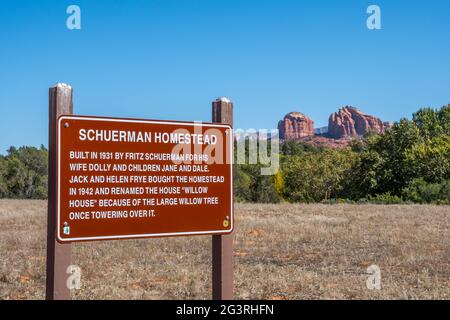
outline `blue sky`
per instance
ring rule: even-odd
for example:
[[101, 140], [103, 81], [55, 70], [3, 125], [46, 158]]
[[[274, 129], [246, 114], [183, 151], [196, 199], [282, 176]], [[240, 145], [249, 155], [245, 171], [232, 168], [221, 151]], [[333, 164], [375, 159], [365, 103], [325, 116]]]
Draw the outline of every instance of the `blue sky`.
[[[76, 114], [175, 120], [211, 120], [211, 100], [226, 95], [235, 102], [235, 128], [276, 128], [277, 121], [290, 111], [301, 111], [314, 119], [316, 127], [325, 126], [329, 115], [343, 105], [356, 106], [387, 121], [395, 121], [424, 106], [440, 107], [450, 102], [450, 0], [415, 1], [301, 0], [194, 0], [64, 1], [0, 0], [0, 153], [11, 146], [47, 144], [48, 107], [48, 88], [57, 82], [66, 82], [73, 86]], [[380, 5], [382, 12], [382, 30], [368, 30], [366, 26], [366, 9], [371, 4]], [[66, 8], [72, 4], [80, 5], [82, 30], [66, 29]]]

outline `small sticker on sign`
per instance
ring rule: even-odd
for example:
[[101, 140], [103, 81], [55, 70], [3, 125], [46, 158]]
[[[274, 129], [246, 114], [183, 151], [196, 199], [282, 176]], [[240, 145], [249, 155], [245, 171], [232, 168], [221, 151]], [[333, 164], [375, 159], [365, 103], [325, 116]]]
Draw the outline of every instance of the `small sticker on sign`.
[[69, 227], [67, 222], [65, 222], [64, 225], [63, 230], [63, 234], [68, 235], [70, 235], [70, 227]]

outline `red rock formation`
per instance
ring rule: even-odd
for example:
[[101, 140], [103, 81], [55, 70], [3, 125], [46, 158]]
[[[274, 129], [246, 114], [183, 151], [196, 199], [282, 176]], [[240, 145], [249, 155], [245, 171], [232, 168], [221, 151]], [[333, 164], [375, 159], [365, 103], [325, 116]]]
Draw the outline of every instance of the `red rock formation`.
[[285, 116], [283, 120], [278, 122], [279, 135], [280, 139], [285, 140], [297, 140], [297, 139], [314, 135], [314, 122], [310, 118], [299, 112], [291, 112]]
[[347, 106], [329, 116], [328, 135], [335, 139], [339, 139], [351, 137], [361, 136], [372, 130], [377, 133], [382, 133], [389, 128], [389, 125], [383, 122], [378, 118], [368, 115], [353, 107]]

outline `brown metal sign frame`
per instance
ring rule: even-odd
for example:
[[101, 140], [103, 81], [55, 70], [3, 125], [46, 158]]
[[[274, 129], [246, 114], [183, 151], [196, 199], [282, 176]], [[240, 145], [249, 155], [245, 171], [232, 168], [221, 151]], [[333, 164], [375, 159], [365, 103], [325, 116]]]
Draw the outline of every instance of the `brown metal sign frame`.
[[[203, 235], [215, 235], [219, 234], [223, 235], [232, 233], [234, 227], [233, 184], [233, 169], [232, 165], [234, 152], [233, 147], [233, 137], [232, 128], [229, 124], [178, 121], [169, 121], [138, 119], [87, 116], [69, 115], [62, 115], [58, 118], [57, 133], [57, 218], [56, 239], [61, 243], [71, 243], [85, 241], [114, 240], [125, 239], [155, 238], [162, 237], [188, 236]], [[61, 188], [62, 182], [61, 165], [61, 140], [61, 133], [64, 128], [63, 121], [78, 121], [76, 120], [99, 122], [110, 122], [117, 123], [158, 125], [173, 126], [173, 131], [181, 126], [194, 128], [198, 127], [210, 129], [215, 128], [225, 129], [228, 133], [226, 137], [224, 137], [223, 142], [228, 150], [226, 155], [225, 164], [230, 166], [229, 170], [230, 174], [228, 178], [230, 187], [229, 194], [230, 204], [230, 212], [225, 215], [230, 216], [228, 229], [195, 231], [171, 232], [158, 233], [136, 234], [100, 235], [99, 236], [79, 237], [67, 238], [61, 236], [62, 223], [61, 216]], [[181, 209], [175, 207], [174, 206], [173, 211], [177, 211]]]

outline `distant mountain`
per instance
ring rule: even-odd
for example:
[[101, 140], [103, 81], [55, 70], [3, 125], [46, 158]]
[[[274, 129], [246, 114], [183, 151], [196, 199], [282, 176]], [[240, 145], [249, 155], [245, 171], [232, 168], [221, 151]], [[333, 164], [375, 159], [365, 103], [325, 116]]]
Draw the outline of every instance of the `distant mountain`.
[[351, 106], [345, 106], [329, 116], [329, 126], [314, 129], [314, 121], [302, 113], [298, 112], [292, 112], [287, 114], [283, 120], [279, 121], [278, 126], [281, 140], [296, 140], [306, 142], [317, 146], [334, 147], [338, 148], [347, 146], [349, 141], [353, 138], [361, 137], [370, 132], [382, 133], [393, 125], [374, 116], [366, 114], [358, 109]]
[[332, 114], [329, 118], [328, 133], [329, 136], [335, 139], [349, 138], [354, 137], [362, 136], [369, 132], [382, 133], [387, 129], [390, 128], [390, 124], [385, 122], [378, 118], [364, 113], [356, 108], [349, 106], [341, 108], [338, 112]]
[[287, 140], [294, 140], [314, 135], [314, 122], [308, 117], [302, 113], [298, 112], [291, 112], [286, 115], [283, 120], [279, 121], [278, 126], [279, 133], [280, 139]]
[[324, 126], [326, 127], [322, 127], [314, 129], [315, 136], [316, 135], [323, 135], [328, 133], [328, 126]]

